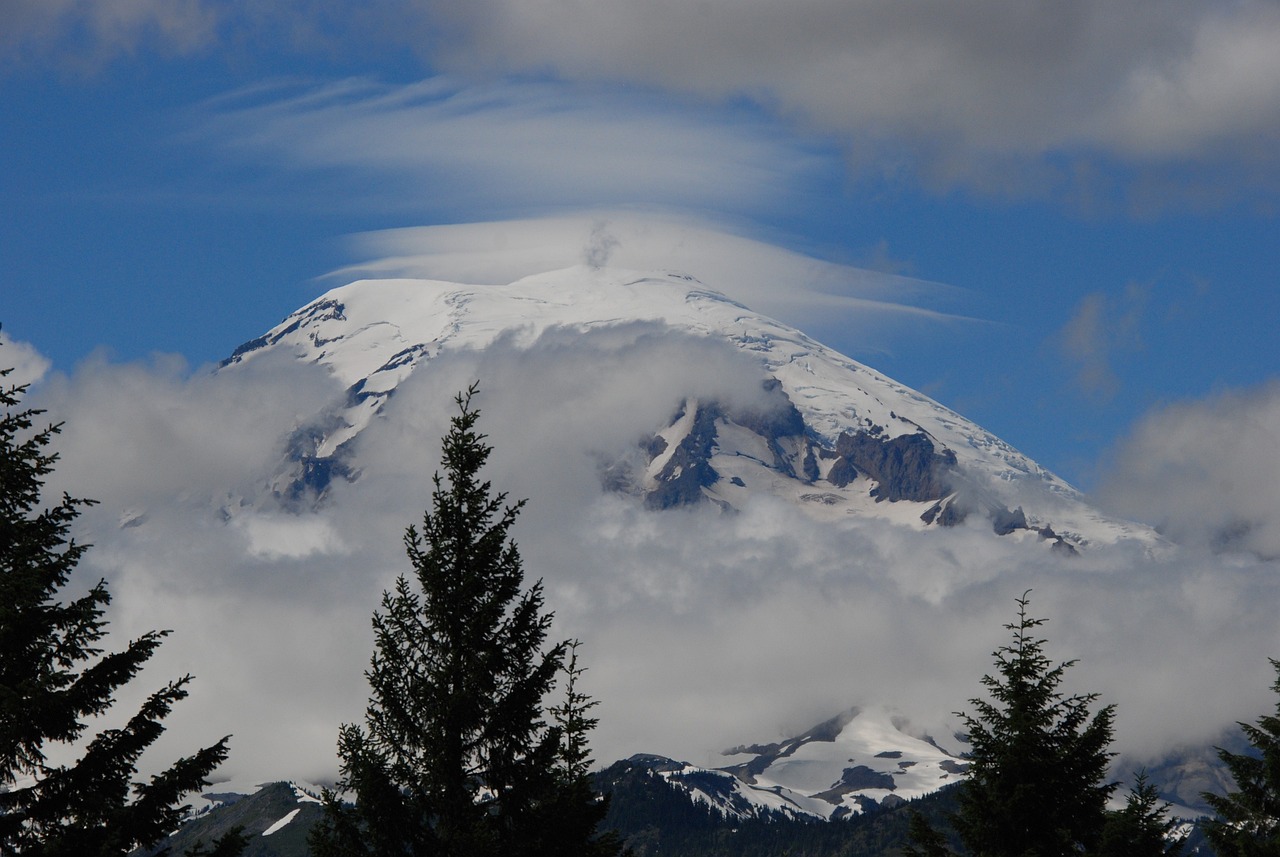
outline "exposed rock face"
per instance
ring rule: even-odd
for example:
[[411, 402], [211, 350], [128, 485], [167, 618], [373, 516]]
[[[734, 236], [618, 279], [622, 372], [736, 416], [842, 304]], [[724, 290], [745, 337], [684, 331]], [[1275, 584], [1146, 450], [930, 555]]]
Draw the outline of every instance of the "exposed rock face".
[[852, 795], [853, 799], [864, 811], [880, 806], [886, 807], [896, 805], [897, 801], [890, 802], [880, 801], [859, 793], [865, 790], [886, 790], [892, 793], [896, 788], [896, 782], [891, 774], [880, 772], [864, 765], [860, 765], [844, 769], [840, 780], [829, 789], [816, 793], [812, 797], [828, 802], [838, 807], [836, 817], [844, 817], [853, 811], [844, 804], [845, 796]]
[[855, 433], [842, 433], [837, 441], [835, 451], [839, 457], [833, 470], [839, 468], [842, 476], [849, 467], [868, 476], [877, 483], [871, 494], [878, 500], [897, 501], [901, 500], [924, 501], [941, 499], [952, 492], [950, 472], [956, 465], [956, 455], [949, 449], [936, 450], [933, 442], [923, 431], [886, 440], [870, 432], [859, 431]]
[[350, 448], [340, 446], [332, 455], [320, 455], [319, 450], [325, 438], [336, 426], [336, 417], [297, 428], [290, 436], [286, 446], [286, 467], [273, 487], [273, 495], [288, 509], [299, 512], [324, 500], [334, 479], [353, 480], [359, 473], [350, 463]]
[[[818, 465], [812, 449], [805, 438], [806, 427], [802, 416], [785, 394], [776, 378], [768, 378], [762, 384], [770, 404], [764, 409], [733, 408], [717, 402], [686, 402], [671, 419], [669, 426], [674, 426], [688, 416], [688, 408], [695, 408], [692, 425], [654, 477], [657, 485], [645, 495], [646, 506], [651, 509], [666, 509], [700, 502], [705, 498], [702, 489], [716, 484], [721, 477], [709, 461], [716, 452], [720, 426], [736, 426], [758, 436], [768, 450], [767, 466], [790, 477], [812, 482], [818, 478]], [[668, 441], [659, 434], [643, 440], [640, 445], [651, 463], [668, 451]], [[611, 472], [612, 484], [622, 484], [615, 473]]]
[[956, 526], [964, 522], [974, 512], [981, 512], [991, 521], [992, 529], [995, 534], [1002, 536], [1019, 531], [1035, 532], [1049, 542], [1053, 551], [1075, 556], [1078, 552], [1075, 547], [1049, 525], [1032, 526], [1021, 506], [1011, 510], [992, 499], [976, 496], [974, 492], [963, 489], [953, 496], [944, 498], [923, 513], [920, 518], [926, 523], [947, 527]]
[[[660, 470], [651, 476], [655, 484], [645, 493], [645, 502], [650, 509], [665, 509], [697, 503], [707, 498], [702, 489], [715, 485], [721, 477], [710, 460], [718, 452], [722, 428], [745, 429], [761, 441], [767, 452], [760, 461], [769, 469], [811, 485], [823, 479], [820, 459], [827, 461], [825, 481], [840, 489], [863, 477], [872, 481], [871, 496], [878, 501], [941, 501], [951, 494], [956, 457], [952, 450], [938, 447], [925, 431], [889, 438], [881, 427], [873, 424], [840, 435], [833, 450], [814, 437], [807, 427], [802, 416], [774, 378], [768, 378], [762, 386], [774, 401], [765, 409], [732, 408], [717, 402], [688, 402], [673, 416], [666, 431], [688, 418], [688, 408], [695, 408], [692, 424], [671, 453], [667, 439], [657, 434], [638, 444], [651, 464], [666, 455]], [[968, 509], [942, 503], [925, 515], [946, 527], [961, 522]], [[635, 479], [620, 478], [616, 467], [605, 468], [607, 484], [614, 487], [635, 486]], [[1000, 527], [1016, 526], [1016, 518], [1011, 518]]]
[[[326, 320], [346, 320], [345, 312], [346, 308], [342, 302], [334, 299], [323, 299], [315, 302], [289, 317], [287, 325], [281, 326], [267, 334], [244, 343], [235, 349], [231, 355], [221, 362], [220, 366], [224, 367], [238, 362], [247, 355], [280, 342], [299, 330], [308, 328]], [[318, 347], [325, 345], [329, 341], [313, 331], [308, 335], [312, 343]]]
[[[645, 497], [646, 506], [651, 509], [663, 509], [695, 503], [702, 499], [702, 488], [714, 485], [719, 479], [719, 475], [711, 465], [710, 460], [716, 440], [716, 420], [721, 417], [720, 407], [714, 404], [698, 405], [692, 428], [681, 441], [657, 476], [658, 486]], [[686, 415], [682, 409], [672, 421], [677, 422]], [[656, 439], [665, 451], [666, 444], [661, 437]], [[656, 448], [658, 443], [650, 442], [648, 448]]]

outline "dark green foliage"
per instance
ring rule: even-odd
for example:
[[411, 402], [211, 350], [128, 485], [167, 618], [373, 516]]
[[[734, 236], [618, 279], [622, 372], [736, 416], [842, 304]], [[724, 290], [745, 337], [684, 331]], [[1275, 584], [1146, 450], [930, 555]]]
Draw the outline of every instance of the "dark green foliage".
[[904, 851], [905, 857], [952, 857], [953, 853], [945, 836], [922, 815], [917, 811], [913, 811], [910, 816], [910, 823], [909, 830], [910, 842]]
[[[959, 807], [951, 822], [967, 853], [989, 857], [1064, 857], [1097, 848], [1101, 839], [1107, 800], [1116, 785], [1104, 782], [1108, 766], [1114, 708], [1107, 705], [1091, 717], [1088, 711], [1097, 694], [1065, 696], [1057, 690], [1071, 661], [1054, 666], [1044, 654], [1044, 640], [1035, 636], [1035, 629], [1045, 621], [1028, 617], [1026, 592], [1018, 601], [1018, 622], [1008, 625], [1013, 641], [993, 652], [998, 675], [982, 677], [991, 699], [972, 699], [976, 715], [962, 714], [971, 742], [969, 777], [959, 789]], [[943, 854], [941, 841], [922, 828], [916, 845], [919, 854]]]
[[[1206, 835], [1219, 857], [1270, 857], [1280, 854], [1280, 699], [1274, 714], [1261, 716], [1255, 724], [1239, 724], [1252, 749], [1253, 753], [1235, 753], [1219, 748], [1219, 756], [1231, 773], [1237, 790], [1224, 796], [1207, 793], [1203, 795], [1217, 816], [1206, 825]], [[1271, 688], [1280, 696], [1280, 661], [1271, 658], [1271, 663], [1278, 675]]]
[[508, 534], [524, 501], [511, 505], [478, 476], [491, 451], [475, 428], [479, 412], [470, 406], [475, 387], [457, 398], [459, 412], [443, 442], [443, 463], [447, 479], [435, 474], [431, 509], [424, 514], [421, 531], [411, 525], [404, 538], [415, 581], [401, 576], [374, 616], [375, 649], [367, 675], [372, 690], [364, 727], [346, 724], [340, 729], [341, 788], [354, 794], [354, 806], [327, 792], [325, 817], [312, 834], [315, 855], [550, 855], [611, 852], [607, 842], [592, 839], [599, 812], [596, 796], [583, 786], [588, 702], [576, 692], [577, 661], [570, 666], [570, 693], [555, 725], [544, 720], [543, 704], [564, 665], [567, 643], [544, 648], [552, 617], [544, 611], [541, 581], [525, 590], [520, 554]]
[[213, 846], [206, 846], [201, 841], [183, 853], [188, 857], [236, 857], [244, 852], [250, 841], [248, 837], [243, 834], [243, 828], [236, 827], [214, 840]]
[[51, 745], [78, 743], [88, 728], [86, 720], [110, 710], [116, 690], [136, 676], [168, 631], [149, 631], [120, 651], [106, 654], [97, 646], [107, 632], [103, 613], [110, 600], [105, 581], [96, 582], [85, 595], [64, 603], [57, 598], [88, 548], [69, 537], [70, 527], [89, 501], [64, 495], [57, 505], [41, 510], [43, 484], [58, 458], [47, 449], [60, 426], [33, 430], [38, 411], [19, 408], [24, 386], [0, 388], [0, 587], [0, 854], [85, 856], [122, 854], [137, 846], [156, 842], [179, 825], [188, 808], [178, 804], [184, 796], [208, 784], [205, 778], [227, 755], [226, 739], [178, 761], [146, 783], [131, 783], [139, 756], [164, 732], [163, 721], [174, 703], [186, 697], [187, 675], [153, 693], [123, 727], [104, 730], [88, 741], [75, 764], [50, 765], [45, 752]]
[[590, 774], [591, 764], [588, 736], [599, 720], [587, 714], [599, 703], [580, 691], [578, 681], [586, 669], [578, 665], [579, 640], [572, 640], [567, 643], [568, 662], [564, 665], [565, 685], [564, 701], [560, 706], [549, 709], [561, 741], [560, 753], [555, 765], [555, 772], [559, 783], [553, 794], [548, 814], [554, 821], [544, 843], [548, 853], [580, 855], [584, 857], [610, 857], [621, 852], [621, 841], [613, 831], [598, 833], [609, 807], [609, 798], [595, 792]]
[[1168, 817], [1168, 804], [1160, 800], [1155, 787], [1148, 779], [1144, 770], [1137, 774], [1124, 808], [1107, 813], [1100, 846], [1097, 852], [1098, 857], [1175, 857], [1183, 852], [1184, 838], [1172, 836], [1179, 820]]

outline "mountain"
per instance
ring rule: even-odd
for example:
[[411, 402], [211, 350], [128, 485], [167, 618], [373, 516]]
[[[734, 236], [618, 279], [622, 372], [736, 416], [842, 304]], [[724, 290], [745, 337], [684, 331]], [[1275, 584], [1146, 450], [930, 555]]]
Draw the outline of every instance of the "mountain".
[[949, 751], [927, 733], [914, 733], [907, 722], [886, 709], [866, 710], [855, 708], [784, 741], [725, 749], [725, 764], [714, 768], [700, 767], [659, 756], [639, 755], [626, 760], [631, 769], [644, 771], [728, 819], [781, 817], [839, 820], [871, 810], [893, 808], [960, 781], [969, 765], [960, 757], [967, 745], [960, 736], [945, 736]]
[[[602, 829], [617, 831], [636, 857], [661, 854], [688, 857], [792, 853], [823, 857], [886, 857], [899, 854], [908, 841], [909, 812], [919, 812], [945, 830], [948, 813], [955, 811], [955, 786], [962, 781], [966, 765], [958, 755], [967, 747], [961, 736], [947, 736], [945, 743], [916, 731], [890, 711], [852, 709], [783, 742], [726, 749], [724, 767], [708, 768], [644, 753], [610, 764], [593, 775], [595, 788], [611, 801]], [[206, 805], [161, 845], [180, 853], [199, 842], [208, 843], [239, 825], [250, 842], [243, 857], [307, 857], [306, 834], [321, 816], [316, 788], [286, 781], [248, 787], [226, 786], [206, 795]], [[1199, 825], [1188, 821], [1177, 832], [1188, 837], [1184, 855], [1211, 855]]]
[[182, 854], [199, 843], [209, 846], [219, 837], [239, 827], [249, 842], [241, 857], [301, 857], [308, 853], [306, 842], [308, 831], [323, 816], [318, 789], [282, 781], [257, 785], [247, 788], [224, 788], [204, 794], [205, 804], [178, 831], [144, 854]]
[[[961, 781], [967, 764], [958, 756], [966, 746], [961, 737], [945, 736], [944, 742], [920, 732], [886, 709], [852, 709], [782, 742], [730, 748], [723, 752], [724, 766], [709, 769], [655, 755], [637, 755], [609, 766], [595, 775], [597, 789], [612, 796], [605, 828], [622, 830], [637, 853], [697, 853], [706, 845], [714, 845], [713, 853], [729, 853], [721, 839], [730, 832], [743, 853], [768, 853], [768, 848], [816, 840], [832, 850], [812, 853], [881, 853], [869, 844], [866, 829], [851, 822], [912, 804]], [[245, 787], [229, 784], [207, 794], [205, 806], [165, 843], [179, 853], [199, 841], [208, 843], [238, 825], [251, 841], [245, 857], [304, 857], [307, 830], [321, 817], [316, 788], [286, 781]], [[892, 820], [891, 845], [905, 841], [906, 819]], [[861, 842], [863, 850], [845, 852], [850, 842]]]
[[[344, 483], [364, 484], [366, 457], [414, 384], [438, 368], [497, 351], [531, 361], [562, 350], [576, 360], [605, 352], [567, 347], [579, 342], [652, 342], [651, 359], [669, 345], [706, 364], [688, 366], [689, 384], [668, 399], [649, 397], [643, 414], [630, 410], [626, 447], [584, 448], [600, 490], [616, 495], [628, 511], [625, 521], [660, 530], [680, 507], [704, 507], [716, 521], [732, 520], [758, 502], [796, 507], [824, 530], [868, 523], [917, 537], [964, 525], [974, 538], [1010, 546], [1019, 557], [1058, 553], [1068, 557], [1124, 542], [1151, 551], [1164, 544], [1154, 531], [1095, 511], [1071, 486], [1006, 443], [947, 407], [682, 273], [576, 267], [495, 285], [472, 285], [429, 280], [362, 280], [331, 290], [237, 350], [218, 368], [219, 375], [247, 372], [259, 361], [272, 365], [306, 364], [334, 378], [343, 392], [313, 413], [299, 413], [267, 483], [268, 500], [303, 516], [339, 497]], [[727, 748], [719, 759], [694, 765], [661, 755], [638, 754], [605, 770], [640, 803], [614, 806], [617, 812], [672, 799], [709, 812], [713, 828], [777, 821], [821, 827], [885, 814], [964, 778], [963, 743], [955, 734], [928, 734], [875, 699], [786, 739]], [[716, 625], [713, 633], [743, 632], [725, 648], [745, 663], [780, 638], [800, 638], [767, 676], [732, 663], [751, 693], [783, 695], [798, 684], [774, 681], [784, 669], [798, 674], [818, 669], [812, 650], [831, 644], [830, 631], [775, 622], [767, 592], [750, 628], [727, 608], [733, 624]], [[608, 409], [642, 390], [612, 389], [607, 400], [544, 393], [554, 378], [525, 375], [522, 406], [574, 409]], [[897, 649], [893, 616], [869, 629], [852, 655], [914, 667]], [[643, 661], [654, 632], [642, 622], [617, 650]], [[610, 581], [599, 588], [579, 596], [578, 616], [598, 611]], [[660, 605], [681, 608], [681, 581], [660, 580], [652, 588], [678, 592]], [[681, 639], [660, 651], [707, 662], [706, 650], [680, 651]], [[742, 384], [699, 384], [693, 378], [733, 374]], [[666, 628], [708, 621], [692, 609]], [[918, 609], [922, 601], [913, 589], [892, 603]], [[260, 818], [273, 825], [285, 817], [274, 804]], [[633, 692], [661, 697], [664, 687], [638, 684]], [[771, 556], [758, 580], [786, 567]], [[679, 726], [689, 710], [674, 708], [663, 715]], [[709, 584], [717, 604], [720, 598], [727, 575]], [[648, 367], [641, 365], [627, 379], [640, 385]], [[652, 819], [636, 809], [637, 831]], [[650, 754], [671, 750], [636, 742]], [[945, 703], [947, 712], [964, 703], [960, 696]], [[490, 390], [496, 379], [481, 375], [482, 389]], [[299, 568], [317, 561], [299, 552]], [[548, 374], [564, 363], [538, 363]], [[241, 514], [230, 501], [225, 516]]]
[[828, 521], [854, 516], [917, 528], [954, 526], [971, 518], [985, 519], [996, 534], [1031, 540], [1065, 552], [1126, 539], [1155, 543], [1151, 530], [1097, 513], [1072, 487], [995, 436], [933, 400], [708, 287], [687, 274], [578, 267], [528, 277], [509, 284], [476, 286], [427, 280], [362, 280], [330, 291], [286, 318], [272, 330], [236, 349], [219, 370], [228, 373], [273, 352], [324, 368], [346, 388], [345, 398], [301, 425], [291, 438], [272, 490], [283, 503], [302, 504], [321, 501], [335, 479], [357, 479], [359, 438], [412, 373], [442, 356], [485, 349], [500, 341], [515, 348], [532, 346], [540, 337], [580, 335], [637, 324], [731, 347], [759, 373], [760, 396], [747, 403], [687, 396], [634, 429], [638, 440], [629, 454], [599, 463], [600, 480], [607, 489], [637, 496], [652, 510], [709, 502], [731, 512], [761, 493], [781, 497]]

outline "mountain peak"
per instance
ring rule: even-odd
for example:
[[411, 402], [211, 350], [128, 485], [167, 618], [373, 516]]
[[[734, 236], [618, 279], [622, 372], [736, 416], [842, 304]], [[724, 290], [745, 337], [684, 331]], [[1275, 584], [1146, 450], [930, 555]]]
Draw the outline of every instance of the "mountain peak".
[[527, 347], [550, 334], [579, 336], [636, 324], [727, 345], [757, 368], [761, 394], [753, 404], [700, 399], [691, 393], [635, 432], [640, 441], [631, 453], [601, 466], [602, 484], [612, 490], [636, 494], [653, 510], [707, 501], [733, 511], [761, 491], [784, 497], [812, 513], [835, 521], [847, 515], [871, 516], [914, 527], [950, 526], [979, 515], [1001, 536], [1021, 532], [1069, 552], [1088, 542], [1155, 538], [1147, 530], [1097, 514], [1070, 486], [1008, 444], [943, 405], [680, 272], [624, 270], [580, 266], [528, 276], [507, 284], [476, 285], [414, 279], [360, 280], [327, 292], [227, 358], [221, 372], [270, 351], [283, 351], [301, 361], [322, 366], [346, 387], [347, 395], [291, 455], [299, 469], [292, 494], [322, 494], [334, 474], [351, 477], [356, 470], [347, 463], [361, 434], [407, 376], [443, 353], [488, 348], [500, 339], [516, 347]]

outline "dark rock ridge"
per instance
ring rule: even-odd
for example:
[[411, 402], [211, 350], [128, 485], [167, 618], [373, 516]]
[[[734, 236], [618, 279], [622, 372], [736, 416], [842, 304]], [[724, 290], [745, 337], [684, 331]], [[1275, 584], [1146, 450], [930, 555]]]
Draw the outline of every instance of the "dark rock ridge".
[[[1049, 527], [1031, 527], [1021, 507], [1012, 510], [967, 485], [959, 471], [955, 452], [941, 446], [924, 430], [889, 438], [882, 427], [866, 420], [856, 430], [842, 432], [831, 448], [806, 427], [803, 416], [775, 380], [770, 377], [762, 385], [771, 402], [763, 409], [734, 408], [715, 401], [686, 400], [666, 424], [665, 434], [694, 410], [690, 428], [672, 449], [660, 433], [642, 439], [637, 445], [648, 467], [665, 454], [666, 459], [646, 489], [626, 462], [601, 463], [601, 477], [606, 490], [642, 494], [648, 509], [663, 510], [715, 501], [708, 491], [723, 478], [712, 463], [712, 456], [726, 451], [720, 445], [722, 430], [732, 426], [752, 432], [769, 452], [759, 463], [771, 470], [812, 486], [824, 482], [842, 489], [861, 477], [871, 482], [870, 495], [878, 502], [935, 502], [920, 517], [926, 523], [947, 527], [959, 525], [975, 512], [989, 519], [994, 532], [1002, 536], [1020, 530], [1034, 531], [1053, 543], [1053, 548], [1074, 553], [1074, 547]], [[839, 503], [841, 495], [817, 491], [801, 495], [804, 500], [828, 504]], [[729, 478], [729, 485], [745, 487], [741, 477]]]
[[1029, 523], [1021, 506], [1011, 510], [989, 497], [984, 497], [972, 489], [967, 488], [937, 502], [922, 514], [921, 518], [925, 523], [948, 527], [956, 526], [964, 522], [971, 514], [978, 512], [991, 521], [993, 531], [998, 535], [1007, 535], [1019, 530], [1034, 532], [1050, 543], [1052, 550], [1075, 556], [1078, 552], [1075, 547], [1049, 525], [1034, 526]]
[[829, 480], [839, 488], [848, 485], [850, 472], [864, 474], [877, 483], [870, 493], [877, 501], [887, 500], [893, 502], [901, 500], [922, 501], [937, 500], [951, 493], [950, 471], [956, 466], [956, 454], [948, 449], [937, 450], [928, 435], [922, 429], [914, 434], [885, 439], [879, 433], [860, 429], [855, 433], [843, 432], [837, 440], [834, 452], [837, 456]]
[[360, 472], [351, 465], [351, 450], [348, 444], [342, 445], [330, 455], [320, 455], [319, 450], [327, 435], [343, 426], [340, 418], [333, 416], [328, 419], [301, 426], [291, 434], [286, 444], [286, 480], [272, 492], [284, 508], [297, 512], [315, 506], [323, 500], [335, 478], [353, 481]]
[[[664, 509], [696, 503], [703, 499], [702, 489], [713, 485], [721, 478], [710, 463], [717, 435], [716, 421], [724, 417], [720, 406], [713, 404], [697, 405], [692, 428], [680, 442], [657, 476], [658, 486], [645, 497], [646, 506], [651, 509]], [[666, 441], [659, 436], [646, 443], [646, 449], [659, 449], [658, 455], [666, 451]], [[687, 412], [683, 408], [671, 419], [673, 424], [684, 418]]]
[[[656, 485], [646, 493], [645, 502], [650, 509], [665, 509], [699, 503], [707, 499], [703, 489], [715, 485], [721, 477], [709, 460], [719, 449], [720, 426], [735, 425], [760, 437], [769, 453], [762, 465], [783, 475], [812, 485], [822, 479], [819, 459], [831, 461], [825, 481], [843, 488], [862, 475], [876, 483], [871, 494], [878, 500], [937, 500], [951, 492], [949, 474], [957, 461], [953, 452], [944, 448], [939, 452], [925, 432], [887, 439], [879, 426], [841, 434], [832, 450], [811, 435], [800, 412], [781, 389], [776, 379], [769, 379], [762, 385], [773, 400], [772, 407], [764, 410], [731, 408], [718, 402], [687, 401], [668, 422], [667, 429], [686, 417], [690, 406], [696, 409], [692, 426], [654, 477]], [[639, 446], [650, 463], [668, 451], [667, 441], [658, 434], [640, 440]], [[621, 478], [616, 467], [609, 467], [607, 483], [613, 488], [634, 484], [636, 480]]]
[[[249, 353], [275, 344], [304, 326], [326, 320], [345, 320], [345, 305], [339, 301], [330, 299], [316, 302], [308, 306], [305, 310], [291, 315], [292, 322], [271, 334], [255, 338], [237, 347], [230, 356], [221, 362], [220, 368], [239, 362]], [[313, 331], [310, 338], [316, 347], [321, 347], [329, 341], [322, 339]]]
[[[861, 477], [871, 483], [869, 494], [878, 502], [931, 502], [920, 520], [943, 527], [957, 526], [976, 513], [987, 520], [998, 536], [1020, 531], [1036, 532], [1056, 551], [1074, 555], [1077, 548], [1047, 525], [1032, 525], [1021, 507], [1011, 510], [963, 476], [954, 451], [940, 445], [924, 429], [890, 438], [882, 427], [865, 418], [855, 430], [842, 432], [831, 447], [807, 427], [801, 414], [772, 377], [762, 385], [771, 400], [765, 409], [734, 408], [714, 401], [686, 401], [666, 424], [665, 435], [695, 409], [691, 426], [672, 451], [661, 433], [640, 440], [636, 446], [649, 468], [660, 456], [668, 456], [647, 487], [636, 477], [634, 464], [625, 461], [601, 462], [600, 473], [605, 489], [642, 495], [648, 509], [663, 510], [711, 502], [730, 508], [711, 491], [723, 478], [711, 461], [716, 454], [748, 455], [744, 451], [721, 448], [722, 431], [731, 427], [748, 430], [761, 441], [769, 453], [763, 458], [753, 451], [750, 456], [768, 469], [819, 489], [823, 483], [842, 489]], [[817, 490], [799, 495], [801, 500], [829, 505], [843, 502], [840, 494]], [[742, 477], [731, 476], [726, 484], [746, 488]]]

